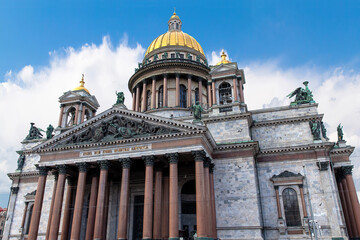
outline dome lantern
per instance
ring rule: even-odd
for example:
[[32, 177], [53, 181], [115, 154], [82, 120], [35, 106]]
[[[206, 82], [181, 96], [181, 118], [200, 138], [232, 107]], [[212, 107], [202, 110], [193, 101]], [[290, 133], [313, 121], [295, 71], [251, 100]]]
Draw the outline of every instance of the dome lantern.
[[168, 25], [168, 31], [181, 31], [181, 27], [182, 23], [180, 19], [176, 14], [175, 9], [174, 12], [170, 19], [169, 18]]

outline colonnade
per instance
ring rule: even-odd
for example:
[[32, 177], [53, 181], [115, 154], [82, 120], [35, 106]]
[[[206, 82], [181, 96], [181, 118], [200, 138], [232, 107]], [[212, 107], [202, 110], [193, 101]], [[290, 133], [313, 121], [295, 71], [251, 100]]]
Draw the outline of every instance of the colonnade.
[[[156, 94], [156, 81], [162, 81], [163, 89], [163, 100], [162, 98], [163, 106], [161, 107], [169, 107], [168, 96], [168, 74], [164, 74], [160, 80], [153, 76], [150, 81], [144, 80], [136, 86], [133, 90], [132, 97], [133, 97], [132, 108], [133, 111], [138, 111], [142, 112], [147, 111], [146, 107], [147, 101], [146, 103], [147, 84], [150, 83], [151, 85], [151, 109], [157, 109]], [[203, 91], [204, 87], [207, 93], [206, 103], [210, 107], [217, 104], [215, 80], [206, 80], [207, 86], [203, 84], [203, 80], [199, 78], [197, 85], [199, 92], [199, 101], [200, 105], [204, 104], [202, 96]], [[233, 89], [234, 101], [237, 102], [244, 102], [244, 95], [241, 80], [240, 82], [237, 78], [233, 78], [232, 85]], [[175, 106], [171, 107], [180, 107], [180, 74], [175, 74]], [[191, 107], [192, 100], [191, 98], [192, 94], [193, 75], [187, 75], [187, 108]]]
[[354, 183], [352, 176], [352, 172], [353, 166], [344, 166], [337, 169], [336, 174], [339, 194], [345, 220], [349, 237], [352, 238], [360, 238], [360, 208], [356, 191]]
[[[145, 163], [145, 179], [143, 225], [143, 239], [179, 239], [179, 226], [178, 171], [179, 153], [172, 153], [165, 156], [169, 164], [169, 177], [163, 177], [163, 169], [161, 164], [155, 163], [155, 156], [145, 156], [141, 158]], [[46, 239], [53, 240], [58, 239], [60, 223], [62, 219], [61, 240], [69, 239], [73, 240], [80, 239], [82, 215], [87, 174], [89, 167], [89, 163], [77, 163], [78, 177], [76, 187], [74, 210], [71, 220], [70, 207], [73, 191], [70, 190], [75, 187], [73, 178], [69, 176], [67, 164], [57, 166], [57, 179], [54, 183], [53, 195], [46, 235]], [[205, 155], [205, 151], [193, 151], [192, 154], [195, 160], [196, 206], [197, 235], [199, 239], [217, 239], [216, 228], [216, 220], [213, 171], [213, 165]], [[95, 240], [106, 239], [107, 220], [110, 186], [108, 180], [110, 161], [104, 160], [97, 162], [100, 172], [91, 176], [91, 188], [87, 221], [86, 226], [86, 240]], [[137, 161], [129, 158], [119, 159], [122, 165], [121, 186], [118, 217], [117, 239], [127, 239], [128, 233], [130, 170], [132, 161]], [[39, 167], [38, 185], [36, 194], [28, 239], [33, 240], [37, 239], [42, 207], [48, 169], [47, 167]], [[64, 191], [66, 179], [68, 179], [68, 189], [64, 200]], [[63, 200], [65, 208], [61, 219]]]

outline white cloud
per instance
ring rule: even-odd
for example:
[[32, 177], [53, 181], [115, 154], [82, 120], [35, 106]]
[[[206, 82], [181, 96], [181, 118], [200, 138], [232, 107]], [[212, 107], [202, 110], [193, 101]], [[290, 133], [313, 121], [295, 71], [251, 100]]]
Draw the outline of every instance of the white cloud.
[[[322, 70], [310, 65], [305, 65], [300, 67], [284, 69], [280, 67], [278, 58], [266, 61], [261, 61], [244, 64], [238, 63], [239, 68], [244, 68], [246, 82], [244, 89], [245, 100], [249, 110], [257, 109], [267, 107], [274, 107], [288, 105], [291, 101], [285, 96], [301, 85], [303, 81], [309, 81], [309, 88], [313, 91], [314, 99], [319, 105], [318, 112], [324, 114], [324, 122], [331, 141], [337, 141], [337, 133], [336, 129], [338, 124], [342, 122], [344, 133], [344, 137], [348, 144], [356, 147], [351, 159], [354, 166], [353, 174], [357, 189], [360, 189], [360, 124], [358, 124], [360, 117], [360, 73], [352, 69], [348, 70], [339, 67]], [[208, 62], [217, 62], [220, 58], [220, 53], [213, 52]]]
[[[19, 142], [26, 136], [31, 122], [35, 122], [38, 127], [45, 129], [48, 124], [57, 125], [59, 110], [58, 98], [66, 91], [72, 89], [77, 86], [83, 72], [85, 76], [85, 85], [98, 100], [101, 106], [99, 112], [109, 109], [116, 100], [115, 91], [124, 91], [126, 98], [125, 104], [131, 108], [131, 97], [128, 90], [127, 83], [139, 61], [141, 61], [145, 50], [139, 45], [134, 48], [129, 47], [125, 39], [114, 48], [108, 37], [104, 37], [103, 41], [100, 45], [86, 44], [79, 49], [67, 48], [63, 52], [51, 51], [49, 65], [35, 70], [31, 65], [25, 67], [19, 72], [8, 71], [4, 78], [4, 82], [0, 83], [0, 111], [2, 115], [0, 122], [2, 129], [0, 136], [0, 192], [8, 192], [10, 184], [6, 174], [16, 169], [17, 154], [14, 152], [20, 148]], [[350, 144], [360, 148], [360, 125], [356, 123], [360, 116], [360, 99], [357, 95], [360, 91], [360, 73], [351, 70], [346, 71], [341, 68], [329, 69], [325, 71], [306, 65], [301, 67], [285, 69], [281, 68], [277, 59], [266, 61], [259, 61], [246, 64], [238, 63], [239, 67], [244, 69], [246, 78], [245, 97], [249, 109], [287, 105], [291, 101], [285, 97], [306, 80], [310, 81], [309, 88], [313, 91], [315, 100], [319, 103], [319, 113], [325, 113], [324, 119], [331, 140], [336, 142], [336, 126], [341, 122], [344, 126], [345, 138]], [[220, 61], [221, 52], [213, 51], [209, 57], [209, 64], [213, 65]], [[354, 160], [357, 171], [354, 170], [354, 177], [358, 186], [360, 186], [360, 175], [356, 173], [360, 167]], [[354, 155], [360, 155], [358, 150]]]
[[24, 67], [17, 73], [10, 70], [4, 75], [4, 82], [0, 82], [0, 111], [2, 116], [0, 120], [1, 129], [0, 140], [0, 193], [9, 191], [10, 181], [6, 175], [6, 173], [15, 171], [18, 156], [14, 151], [21, 149], [20, 141], [24, 139], [27, 134], [31, 122], [35, 122], [38, 127], [45, 129], [50, 124], [57, 126], [59, 111], [59, 105], [58, 98], [65, 92], [78, 86], [83, 72], [85, 76], [85, 87], [89, 89], [90, 93], [96, 96], [101, 106], [98, 112], [102, 112], [112, 106], [116, 100], [115, 91], [124, 91], [126, 99], [125, 103], [130, 109], [131, 105], [131, 98], [128, 88], [127, 83], [139, 61], [141, 61], [145, 50], [139, 45], [133, 48], [128, 46], [126, 39], [119, 43], [117, 47], [112, 46], [109, 37], [104, 37], [101, 45], [86, 44], [79, 49], [74, 49], [70, 47], [59, 53], [55, 51], [51, 52], [51, 60], [48, 66], [37, 69], [30, 65]]

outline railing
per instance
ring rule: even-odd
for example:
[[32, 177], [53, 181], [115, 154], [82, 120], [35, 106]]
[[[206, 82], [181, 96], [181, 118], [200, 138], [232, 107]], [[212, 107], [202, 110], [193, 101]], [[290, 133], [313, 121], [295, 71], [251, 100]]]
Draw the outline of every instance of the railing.
[[203, 63], [199, 61], [192, 60], [183, 58], [165, 58], [167, 59], [162, 59], [154, 61], [148, 60], [144, 61], [146, 62], [145, 64], [141, 63], [138, 63], [138, 68], [135, 68], [135, 73], [140, 70], [146, 67], [151, 66], [156, 64], [165, 63], [189, 63], [205, 67], [209, 69], [209, 67], [206, 61]]

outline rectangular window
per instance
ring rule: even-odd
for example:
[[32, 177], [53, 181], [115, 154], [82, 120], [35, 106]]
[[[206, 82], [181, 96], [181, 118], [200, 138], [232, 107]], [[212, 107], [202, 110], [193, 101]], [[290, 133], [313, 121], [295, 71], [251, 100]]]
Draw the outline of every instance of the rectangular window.
[[179, 54], [181, 59], [184, 59], [184, 54]]
[[175, 58], [175, 53], [171, 53], [171, 58]]

